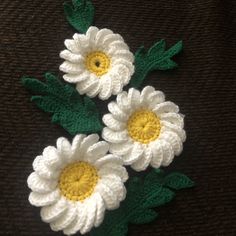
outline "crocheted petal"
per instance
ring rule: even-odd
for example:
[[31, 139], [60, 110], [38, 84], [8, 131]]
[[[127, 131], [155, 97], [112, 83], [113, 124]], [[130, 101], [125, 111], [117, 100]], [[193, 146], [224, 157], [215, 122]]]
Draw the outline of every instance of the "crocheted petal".
[[103, 76], [103, 78], [101, 78], [101, 90], [99, 94], [99, 98], [103, 100], [105, 100], [109, 98], [111, 96], [112, 92], [112, 78], [111, 78], [107, 76]]
[[76, 51], [77, 49], [76, 53], [80, 54], [84, 54], [90, 46], [89, 42], [89, 38], [86, 35], [82, 34], [75, 33], [73, 36], [74, 42], [76, 46]]
[[[106, 50], [109, 48], [110, 49], [112, 44], [115, 42], [123, 42], [123, 39], [121, 35], [117, 34], [109, 34], [105, 36], [103, 40], [103, 45], [107, 46], [105, 47], [105, 51], [111, 56], [115, 55], [113, 53], [112, 55], [112, 51], [110, 54], [110, 50]], [[118, 47], [115, 51], [119, 50]], [[122, 48], [120, 49], [124, 50], [126, 49]]]
[[48, 193], [43, 193], [31, 192], [29, 196], [29, 200], [30, 204], [35, 206], [38, 207], [50, 205], [58, 201], [58, 200], [60, 196], [60, 192], [57, 188], [56, 190]]
[[95, 220], [94, 222], [94, 226], [97, 227], [102, 223], [104, 218], [105, 208], [104, 202], [100, 194], [99, 193], [95, 193], [94, 196], [94, 197], [96, 200], [97, 207]]
[[151, 166], [155, 168], [159, 168], [161, 165], [163, 158], [163, 152], [161, 144], [157, 141], [150, 144], [150, 145], [152, 152], [152, 157], [153, 155], [151, 162]]
[[77, 64], [67, 61], [65, 61], [60, 65], [59, 69], [65, 73], [68, 73], [76, 75], [81, 73], [84, 72], [84, 68], [81, 64]]
[[121, 65], [117, 64], [119, 65], [115, 65], [113, 69], [116, 70], [117, 74], [121, 76], [120, 77], [122, 80], [124, 85], [127, 85], [129, 82], [131, 78], [132, 73], [133, 75], [133, 70], [131, 71], [130, 72], [129, 67], [124, 64], [119, 64]]
[[96, 86], [92, 88], [86, 93], [87, 95], [88, 96], [92, 98], [96, 96], [98, 94], [99, 94], [102, 88], [102, 85], [101, 80], [98, 80], [98, 82], [97, 86]]
[[155, 88], [151, 86], [147, 86], [145, 87], [144, 87], [141, 93], [140, 99], [141, 103], [146, 103], [147, 101], [148, 96], [155, 91]]
[[[81, 143], [81, 144], [78, 155], [82, 158], [80, 159], [84, 159], [84, 157], [88, 155], [87, 154], [87, 152], [89, 147], [93, 145], [99, 141], [99, 136], [96, 134], [92, 134], [84, 138], [82, 142]], [[85, 156], [84, 156], [85, 153], [86, 155]]]
[[133, 145], [133, 143], [129, 141], [122, 143], [117, 143], [119, 144], [114, 143], [110, 144], [110, 152], [117, 155], [121, 155], [121, 156], [126, 154], [132, 149]]
[[61, 167], [62, 161], [60, 157], [56, 148], [52, 146], [49, 146], [45, 148], [43, 152], [43, 156], [45, 161], [45, 165], [49, 167], [50, 168], [56, 169], [56, 167], [57, 169], [60, 165]]
[[172, 161], [174, 157], [174, 152], [170, 144], [167, 142], [163, 140], [159, 140], [160, 143], [162, 147], [163, 152], [163, 156], [162, 165], [164, 166], [168, 166]]
[[109, 74], [110, 78], [112, 82], [112, 94], [115, 95], [121, 92], [123, 87], [123, 80], [122, 75], [118, 74], [119, 73], [115, 71], [111, 71], [113, 72]]
[[93, 26], [89, 27], [89, 28], [86, 33], [86, 37], [89, 39], [90, 43], [95, 44], [96, 38], [96, 36], [99, 30], [97, 27]]
[[79, 202], [77, 202], [77, 213], [74, 220], [63, 230], [63, 233], [67, 235], [72, 235], [78, 232], [85, 223], [86, 217], [86, 205]]
[[128, 95], [126, 91], [125, 91], [121, 92], [121, 93], [117, 95], [117, 104], [121, 111], [122, 110], [126, 112], [130, 112], [128, 113], [132, 112], [130, 111], [131, 107], [129, 101], [127, 97], [128, 97]]
[[72, 223], [72, 222], [75, 218], [77, 214], [77, 209], [74, 204], [70, 203], [68, 206], [67, 210], [57, 219], [51, 223], [50, 224], [51, 229], [54, 231], [59, 231], [64, 229]]
[[108, 186], [101, 180], [97, 185], [95, 188], [95, 191], [99, 193], [103, 199], [106, 206], [106, 208], [110, 210], [115, 209], [119, 206], [119, 202], [116, 195], [109, 186]]
[[65, 45], [68, 50], [74, 53], [80, 53], [79, 47], [77, 45], [75, 40], [71, 39], [66, 39], [64, 42]]
[[181, 154], [179, 153], [181, 153], [183, 149], [183, 145], [181, 140], [177, 134], [173, 132], [169, 131], [165, 131], [165, 132], [160, 134], [159, 139], [162, 140], [162, 139], [166, 141], [172, 146], [174, 153], [177, 156]]
[[125, 165], [129, 165], [135, 162], [139, 159], [142, 158], [143, 154], [143, 149], [142, 144], [141, 144], [137, 142], [135, 143], [134, 143], [132, 148], [128, 153], [123, 156], [123, 160]]
[[152, 158], [152, 152], [150, 148], [148, 147], [147, 146], [144, 150], [144, 152], [142, 158], [139, 159], [131, 165], [132, 168], [137, 171], [144, 171], [149, 165]]
[[153, 112], [154, 112], [158, 115], [161, 115], [162, 113], [169, 112], [173, 112], [178, 113], [179, 111], [179, 107], [172, 102], [166, 101], [168, 102], [164, 102], [160, 104], [158, 104], [154, 107]]
[[140, 92], [137, 90], [133, 88], [131, 88], [130, 90], [129, 88], [128, 95], [129, 104], [130, 104], [132, 108], [137, 108], [140, 104]]
[[88, 156], [92, 157], [89, 159], [97, 159], [98, 157], [102, 157], [107, 153], [109, 149], [109, 145], [108, 143], [104, 141], [99, 141], [101, 142], [98, 142], [89, 147], [87, 152]]
[[61, 58], [66, 60], [72, 63], [79, 63], [77, 64], [83, 63], [85, 59], [84, 58], [82, 55], [80, 55], [70, 52], [72, 51], [66, 50], [64, 50], [60, 52], [60, 56]]
[[91, 74], [87, 71], [82, 72], [84, 73], [78, 74], [67, 74], [63, 75], [63, 79], [68, 82], [71, 83], [76, 83], [89, 79], [90, 75]]
[[43, 207], [40, 212], [41, 217], [44, 222], [50, 223], [54, 221], [55, 221], [62, 216], [67, 209], [68, 207], [67, 201], [62, 197], [54, 204], [49, 206], [47, 206]]
[[123, 112], [118, 106], [116, 102], [110, 102], [108, 105], [108, 109], [112, 114], [116, 120], [123, 121], [127, 121], [128, 117], [126, 113]]
[[128, 50], [121, 49], [123, 50], [117, 50], [113, 52], [115, 53], [113, 53], [112, 57], [117, 58], [121, 58], [126, 60], [132, 62], [134, 61], [134, 57], [132, 53]]
[[105, 165], [101, 167], [101, 168], [98, 172], [98, 173], [101, 178], [105, 176], [115, 175], [116, 176], [120, 177], [120, 180], [121, 178], [122, 182], [125, 182], [128, 178], [128, 173], [125, 167], [118, 165], [114, 165], [111, 163], [109, 163]]
[[96, 162], [94, 164], [98, 169], [102, 167], [105, 164], [109, 163], [113, 164], [122, 165], [123, 163], [123, 159], [122, 161], [121, 157], [111, 154], [107, 154], [109, 155], [106, 155], [96, 160]]
[[128, 140], [127, 132], [126, 130], [122, 131], [114, 131], [106, 127], [105, 127], [102, 132], [102, 135], [103, 139], [104, 139], [109, 142], [114, 143], [122, 143]]
[[76, 135], [73, 140], [72, 143], [71, 148], [73, 155], [73, 159], [77, 160], [79, 157], [80, 150], [81, 144], [84, 139], [86, 136], [82, 134], [78, 134], [80, 135]]
[[178, 126], [166, 121], [162, 121], [160, 122], [162, 127], [161, 129], [161, 133], [163, 129], [163, 133], [165, 131], [171, 131], [176, 133], [180, 138], [183, 143], [186, 139], [186, 134], [184, 130]]
[[169, 112], [171, 113], [164, 113], [160, 115], [160, 119], [164, 121], [166, 121], [178, 126], [181, 128], [185, 127], [184, 126], [184, 119], [182, 115], [175, 113]]
[[153, 108], [158, 104], [163, 103], [165, 100], [165, 96], [163, 92], [159, 91], [155, 91], [151, 93], [148, 97], [148, 103], [150, 104], [148, 104], [151, 109]]
[[69, 141], [65, 138], [62, 137], [57, 139], [57, 149], [59, 154], [63, 160], [65, 162], [69, 162], [71, 161], [72, 153], [71, 145]]
[[99, 31], [96, 36], [96, 41], [97, 45], [103, 45], [104, 38], [108, 35], [112, 34], [114, 33], [110, 30], [105, 28], [100, 30]]
[[132, 62], [125, 60], [127, 59], [121, 58], [117, 58], [117, 57], [113, 59], [112, 62], [113, 65], [122, 65], [126, 66], [129, 70], [131, 75], [134, 73], [134, 66]]
[[98, 80], [93, 78], [94, 76], [95, 75], [91, 75], [89, 79], [88, 77], [88, 79], [83, 81], [76, 84], [76, 88], [77, 90], [80, 94], [84, 94], [88, 92], [93, 89], [97, 88], [99, 85], [100, 87], [99, 82]]
[[118, 121], [115, 119], [114, 119], [113, 115], [109, 113], [110, 114], [105, 114], [102, 119], [105, 125], [109, 128], [115, 131], [119, 131], [125, 129], [126, 125], [126, 124], [120, 121]]
[[85, 200], [87, 200], [85, 204], [86, 204], [86, 208], [85, 208], [87, 213], [86, 214], [86, 219], [85, 223], [80, 230], [81, 234], [85, 234], [85, 233], [89, 232], [94, 225], [95, 220], [96, 216], [97, 205], [96, 202], [95, 197], [94, 199], [93, 195], [89, 198]]
[[118, 40], [114, 41], [109, 44], [109, 49], [107, 51], [108, 55], [114, 55], [115, 51], [120, 50], [129, 50], [128, 46], [127, 45], [124, 41]]
[[42, 178], [38, 176], [39, 175], [35, 173], [37, 172], [34, 172], [30, 174], [27, 180], [28, 186], [31, 190], [36, 192], [39, 193], [47, 193], [52, 191], [56, 189], [57, 185], [57, 181], [53, 180], [49, 180], [51, 181]]

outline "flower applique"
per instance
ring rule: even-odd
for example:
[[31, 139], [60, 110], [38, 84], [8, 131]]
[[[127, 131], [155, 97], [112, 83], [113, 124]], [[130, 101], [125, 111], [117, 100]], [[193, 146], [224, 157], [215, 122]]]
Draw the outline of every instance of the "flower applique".
[[[160, 168], [168, 166], [176, 156], [181, 154], [186, 136], [184, 128], [184, 117], [179, 111], [179, 107], [172, 102], [166, 101], [164, 93], [150, 86], [139, 89], [142, 83], [152, 70], [168, 70], [177, 67], [177, 63], [172, 58], [182, 50], [182, 40], [166, 50], [166, 40], [161, 40], [155, 43], [147, 50], [142, 46], [133, 54], [121, 36], [106, 28], [100, 29], [93, 26], [94, 8], [91, 0], [72, 0], [72, 4], [64, 3], [64, 9], [67, 20], [78, 32], [74, 34], [73, 39], [65, 40], [66, 49], [60, 52], [60, 56], [64, 61], [59, 67], [63, 74], [64, 82], [51, 73], [45, 73], [45, 82], [28, 76], [22, 78], [23, 85], [33, 93], [31, 100], [41, 109], [52, 115], [52, 122], [61, 125], [71, 136], [72, 143], [65, 138], [58, 138], [55, 146], [47, 146], [40, 155], [33, 160], [33, 171], [29, 176], [27, 182], [30, 189], [29, 200], [30, 204], [41, 208], [40, 214], [43, 221], [49, 224], [52, 231], [62, 231], [67, 235], [90, 233], [91, 236], [127, 236], [129, 224], [143, 224], [148, 223], [156, 219], [158, 215], [156, 208], [170, 202], [174, 197], [176, 191], [194, 186], [193, 181], [185, 175], [177, 172], [167, 174]], [[110, 113], [106, 114], [101, 114], [93, 98], [98, 97]], [[135, 170], [130, 177], [125, 166], [130, 166]], [[111, 97], [113, 101], [108, 104], [104, 101]], [[147, 171], [139, 177], [138, 171]]]
[[172, 162], [174, 155], [178, 155], [182, 152], [183, 144], [186, 138], [186, 135], [184, 129], [184, 122], [183, 115], [179, 114], [179, 107], [173, 103], [165, 100], [165, 95], [160, 91], [156, 91], [152, 86], [145, 86], [141, 92], [131, 87], [128, 92], [124, 91], [118, 95], [115, 102], [109, 102], [108, 107], [110, 113], [103, 116], [103, 121], [107, 127], [104, 128], [102, 134], [103, 138], [110, 143], [110, 152], [122, 156], [125, 164], [130, 166], [137, 171], [143, 171], [150, 165], [155, 168], [159, 168], [161, 166], [167, 166]]
[[123, 86], [128, 84], [134, 71], [134, 57], [127, 45], [119, 34], [114, 34], [110, 29], [102, 29], [100, 30], [96, 27], [91, 26], [87, 31], [86, 34], [74, 34], [73, 39], [71, 40], [65, 40], [65, 46], [68, 48], [60, 53], [60, 57], [66, 60], [60, 65], [60, 70], [66, 73], [63, 77], [65, 81], [72, 83], [76, 83], [76, 88], [80, 94], [85, 94], [90, 97], [94, 97], [98, 95], [100, 99], [104, 100], [108, 99], [111, 95], [116, 95], [122, 91]]
[[31, 204], [38, 207], [42, 207], [40, 213], [43, 221], [50, 224], [51, 230], [56, 231], [63, 230], [64, 234], [70, 235], [80, 231], [81, 234], [87, 233], [93, 227], [97, 227], [102, 223], [106, 209], [115, 209], [119, 207], [120, 203], [126, 197], [126, 191], [124, 183], [128, 178], [128, 174], [125, 168], [122, 166], [123, 162], [121, 158], [117, 156], [107, 153], [110, 146], [104, 141], [99, 141], [99, 137], [96, 133], [88, 136], [82, 135], [76, 135], [71, 145], [66, 138], [58, 138], [56, 147], [50, 146], [45, 148], [42, 155], [36, 157], [33, 163], [34, 172], [28, 177], [28, 186], [32, 191], [29, 196], [29, 200]]

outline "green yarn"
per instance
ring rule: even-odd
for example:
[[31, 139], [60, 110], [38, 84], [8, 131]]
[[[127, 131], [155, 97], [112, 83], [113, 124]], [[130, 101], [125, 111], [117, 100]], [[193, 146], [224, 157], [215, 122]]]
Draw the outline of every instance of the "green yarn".
[[174, 198], [175, 194], [172, 189], [178, 190], [193, 187], [193, 183], [188, 177], [183, 174], [178, 173], [174, 173], [167, 175], [161, 170], [153, 170], [143, 178], [138, 177], [134, 177], [129, 179], [127, 185], [127, 194], [126, 199], [122, 202], [120, 207], [116, 210], [107, 212], [104, 220], [102, 224], [99, 228], [92, 230], [90, 234], [92, 236], [123, 236], [127, 235], [129, 223], [134, 224], [145, 224], [150, 222], [156, 219], [158, 215], [156, 211], [152, 209], [166, 204]]
[[38, 95], [32, 96], [31, 100], [36, 103], [37, 106], [46, 112], [53, 113], [52, 120], [53, 123], [58, 123], [72, 135], [79, 133], [83, 133], [85, 134], [98, 132], [102, 130], [102, 126], [100, 122], [98, 111], [94, 102], [90, 98], [86, 97], [82, 98], [75, 89], [75, 88], [70, 85], [65, 85], [58, 80], [55, 76], [47, 72], [45, 76], [46, 80], [46, 84], [36, 79], [27, 77], [22, 78], [22, 82], [27, 89], [31, 90], [31, 92]]
[[68, 21], [74, 28], [82, 33], [86, 33], [87, 29], [91, 26], [94, 18], [94, 7], [91, 1], [87, 0], [72, 0], [72, 4], [68, 3], [64, 3], [64, 10], [66, 17]]
[[153, 45], [146, 53], [145, 47], [141, 47], [135, 54], [135, 72], [132, 78], [130, 83], [132, 88], [133, 87], [139, 87], [142, 83], [143, 81], [146, 77], [148, 73], [154, 70], [166, 70], [175, 68], [177, 65], [171, 58], [177, 54], [182, 50], [183, 44], [182, 46], [182, 41], [177, 42], [176, 44], [166, 51], [165, 52], [166, 45], [165, 40], [161, 40]]

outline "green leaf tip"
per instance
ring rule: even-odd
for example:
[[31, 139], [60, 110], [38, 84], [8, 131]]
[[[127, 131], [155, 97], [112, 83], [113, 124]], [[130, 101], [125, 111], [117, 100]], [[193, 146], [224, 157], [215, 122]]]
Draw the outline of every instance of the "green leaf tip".
[[70, 3], [65, 2], [64, 5], [64, 12], [67, 19], [70, 24], [77, 30], [82, 33], [85, 33], [87, 30], [92, 24], [94, 17], [94, 7], [91, 1], [89, 0], [72, 0], [72, 4]]
[[[101, 226], [97, 228], [92, 230], [90, 234], [92, 236], [123, 236], [127, 235], [128, 229], [128, 224], [144, 224], [149, 223], [154, 220], [158, 217], [158, 213], [152, 208], [155, 208], [164, 205], [170, 202], [175, 196], [173, 180], [174, 177], [179, 178], [187, 178], [190, 180], [187, 176], [179, 173], [175, 173], [166, 175], [163, 170], [158, 169], [154, 169], [143, 178], [139, 177], [133, 177], [128, 180], [127, 187], [127, 192], [126, 199], [122, 202], [120, 206], [117, 210], [111, 211], [106, 212], [105, 218]], [[189, 183], [184, 186], [183, 184], [179, 189], [187, 187], [191, 187]]]
[[22, 84], [34, 94], [31, 99], [39, 108], [45, 111], [53, 114], [52, 119], [52, 123], [58, 123], [72, 135], [79, 133], [87, 134], [92, 133], [100, 132], [103, 127], [100, 121], [99, 113], [95, 104], [90, 98], [80, 96], [78, 92], [70, 85], [65, 85], [59, 81], [57, 77], [50, 73], [46, 73], [45, 76], [46, 82], [44, 83], [36, 79], [27, 77], [22, 77]]
[[177, 67], [177, 65], [172, 59], [172, 57], [176, 55], [182, 50], [183, 46], [183, 42], [181, 41], [177, 42], [177, 43], [167, 50], [166, 49], [166, 43], [164, 39], [162, 39], [154, 44], [147, 52], [143, 46], [138, 49], [135, 54], [135, 72], [132, 78], [130, 83], [132, 87], [139, 87], [142, 83], [143, 81], [146, 77], [148, 73], [154, 70], [168, 70]]

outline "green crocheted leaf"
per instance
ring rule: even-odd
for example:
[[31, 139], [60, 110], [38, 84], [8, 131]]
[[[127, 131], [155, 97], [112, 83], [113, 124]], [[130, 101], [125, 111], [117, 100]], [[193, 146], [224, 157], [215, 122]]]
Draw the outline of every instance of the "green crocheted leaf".
[[165, 177], [164, 181], [163, 183], [170, 188], [177, 190], [183, 189], [185, 188], [189, 188], [194, 186], [194, 183], [190, 178], [183, 174], [175, 172], [176, 173], [172, 173]]
[[[143, 178], [135, 177], [129, 179], [127, 185], [127, 194], [126, 199], [122, 202], [120, 207], [116, 210], [107, 212], [103, 223], [98, 229], [94, 229], [90, 234], [92, 236], [125, 236], [127, 233], [129, 223], [136, 224], [143, 224], [148, 223], [154, 220], [158, 215], [158, 213], [152, 209], [163, 205], [169, 202], [174, 198], [175, 194], [168, 186], [171, 175], [166, 176], [162, 170], [153, 170]], [[170, 176], [169, 179], [166, 177]]]
[[146, 53], [145, 47], [141, 47], [135, 54], [135, 72], [130, 82], [132, 87], [139, 87], [142, 83], [143, 81], [146, 77], [148, 73], [154, 70], [166, 70], [175, 68], [177, 65], [172, 59], [172, 57], [179, 53], [182, 49], [183, 46], [182, 41], [177, 42], [176, 44], [169, 49], [165, 51], [166, 45], [165, 41], [161, 40], [153, 45]]
[[86, 97], [82, 98], [78, 93], [73, 87], [69, 85], [65, 85], [58, 80], [53, 74], [47, 73], [45, 76], [46, 80], [46, 84], [36, 79], [27, 77], [22, 78], [22, 81], [25, 87], [32, 91], [32, 92], [38, 95], [32, 96], [32, 101], [36, 103], [38, 107], [46, 112], [53, 113], [52, 122], [60, 124], [64, 128], [72, 135], [79, 133], [84, 133], [86, 134], [91, 133], [98, 132], [102, 130], [102, 126], [100, 122], [98, 111], [96, 106], [90, 98]]
[[64, 11], [67, 19], [70, 24], [77, 30], [83, 33], [85, 33], [87, 30], [92, 24], [94, 17], [94, 7], [91, 1], [87, 0], [72, 0], [72, 4], [68, 3], [64, 3]]

